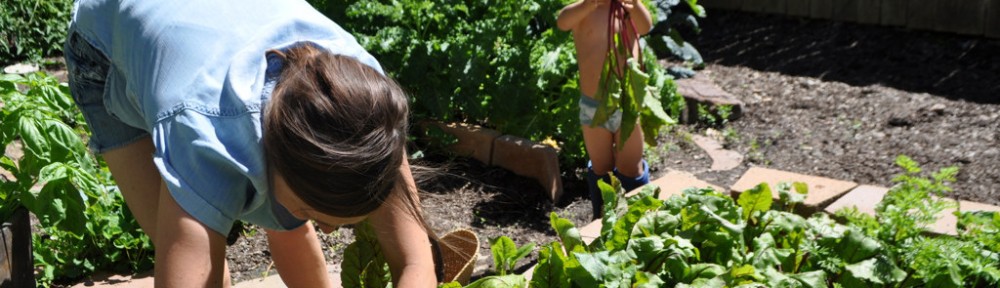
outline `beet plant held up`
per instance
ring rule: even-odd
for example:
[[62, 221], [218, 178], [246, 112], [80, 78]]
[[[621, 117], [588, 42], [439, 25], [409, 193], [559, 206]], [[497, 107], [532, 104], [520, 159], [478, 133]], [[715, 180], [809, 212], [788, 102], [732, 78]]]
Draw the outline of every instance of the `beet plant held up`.
[[658, 75], [654, 79], [662, 79], [649, 85], [651, 76], [647, 75], [639, 40], [640, 34], [622, 0], [611, 0], [608, 21], [608, 51], [602, 71], [599, 88], [596, 97], [600, 103], [594, 116], [592, 128], [604, 124], [614, 112], [621, 108], [622, 114], [620, 141], [624, 143], [635, 128], [637, 120], [641, 121], [646, 143], [650, 145], [656, 145], [655, 137], [661, 127], [674, 122], [664, 111], [658, 95], [665, 75]]

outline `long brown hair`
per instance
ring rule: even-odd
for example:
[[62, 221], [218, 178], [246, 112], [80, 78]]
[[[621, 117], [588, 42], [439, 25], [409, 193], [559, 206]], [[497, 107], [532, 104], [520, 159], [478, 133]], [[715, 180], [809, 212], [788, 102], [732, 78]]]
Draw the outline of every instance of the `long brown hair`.
[[264, 115], [263, 143], [269, 165], [284, 177], [293, 193], [318, 212], [339, 217], [350, 217], [366, 215], [379, 208], [392, 190], [401, 190], [406, 207], [429, 234], [433, 234], [421, 215], [416, 191], [410, 191], [402, 179], [400, 168], [405, 152], [408, 111], [407, 97], [396, 82], [352, 57], [333, 54], [310, 45], [298, 45], [283, 51], [269, 51], [284, 60], [279, 82], [275, 87]]

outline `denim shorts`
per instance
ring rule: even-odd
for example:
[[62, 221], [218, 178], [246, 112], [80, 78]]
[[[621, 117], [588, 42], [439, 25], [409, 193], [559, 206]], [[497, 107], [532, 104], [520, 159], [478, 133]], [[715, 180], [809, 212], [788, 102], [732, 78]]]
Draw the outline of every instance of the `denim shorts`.
[[[579, 105], [580, 110], [579, 115], [581, 125], [586, 126], [592, 126], [593, 118], [600, 103], [594, 98], [581, 94]], [[600, 126], [613, 133], [619, 130], [622, 119], [622, 111], [619, 109], [614, 112], [608, 119], [607, 121]]]
[[89, 147], [96, 154], [100, 154], [116, 148], [123, 147], [149, 135], [147, 130], [129, 125], [110, 112], [105, 105], [106, 85], [111, 68], [109, 59], [77, 33], [71, 32], [64, 47], [64, 51], [68, 74], [69, 85], [73, 99], [81, 110], [91, 132]]

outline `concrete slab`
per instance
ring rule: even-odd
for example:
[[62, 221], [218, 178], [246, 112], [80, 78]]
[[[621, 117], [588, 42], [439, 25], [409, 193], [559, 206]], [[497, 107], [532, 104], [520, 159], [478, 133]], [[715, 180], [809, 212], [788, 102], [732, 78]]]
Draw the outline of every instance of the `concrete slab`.
[[710, 170], [715, 171], [724, 171], [733, 169], [739, 167], [744, 157], [742, 154], [736, 151], [724, 149], [722, 145], [713, 139], [702, 135], [691, 135], [693, 142], [707, 153], [713, 161]]
[[961, 1], [938, 1], [936, 8], [936, 21], [934, 21], [934, 30], [952, 32], [973, 35], [982, 35], [984, 31], [987, 3], [988, 0], [965, 0]]
[[[944, 235], [957, 235], [957, 218], [954, 214], [957, 209], [949, 209], [938, 214], [938, 220], [930, 228], [931, 232]], [[972, 211], [989, 211], [1000, 212], [1000, 207], [987, 204], [962, 200], [957, 202], [959, 206], [958, 210], [965, 212]]]
[[77, 284], [70, 287], [72, 288], [100, 288], [121, 287], [150, 288], [154, 287], [153, 271], [146, 272], [134, 275], [121, 275], [98, 272]]
[[590, 244], [594, 240], [600, 236], [601, 226], [602, 226], [601, 219], [597, 219], [579, 229], [580, 234], [582, 239], [585, 243]]
[[509, 135], [499, 136], [494, 141], [492, 155], [492, 164], [506, 169], [518, 175], [536, 179], [546, 192], [553, 202], [558, 202], [563, 192], [561, 177], [559, 169], [558, 154], [554, 147], [536, 143], [527, 139]]
[[[239, 282], [232, 285], [233, 288], [286, 288], [286, 286], [277, 273], [273, 273], [265, 277], [243, 281], [244, 282]], [[343, 286], [341, 282], [339, 264], [335, 264], [338, 266], [328, 265], [328, 273], [333, 283], [333, 287], [341, 287]]]
[[825, 212], [832, 214], [841, 209], [854, 206], [861, 212], [874, 216], [877, 203], [886, 195], [890, 188], [868, 185], [860, 185], [824, 208]]
[[[832, 203], [840, 197], [858, 185], [854, 182], [844, 181], [821, 177], [799, 174], [790, 172], [758, 167], [752, 167], [730, 188], [734, 196], [765, 182], [769, 184], [772, 189], [779, 183], [784, 182], [805, 182], [808, 186], [808, 194], [801, 208], [803, 210], [797, 212], [807, 215], [811, 214]], [[773, 198], [778, 199], [778, 194], [774, 193]]]
[[810, 16], [810, 6], [812, 1], [806, 0], [791, 0], [786, 2], [786, 7], [787, 15], [794, 16], [801, 16], [806, 17]]
[[909, 0], [881, 0], [880, 9], [880, 19], [879, 23], [882, 25], [891, 26], [906, 26], [907, 22], [907, 12]]
[[[658, 199], [665, 200], [674, 195], [682, 195], [683, 191], [690, 188], [704, 188], [708, 187], [723, 192], [726, 190], [718, 186], [701, 180], [690, 173], [678, 170], [674, 170], [670, 169], [667, 173], [651, 182], [650, 184], [659, 186], [661, 190]], [[641, 188], [629, 192], [625, 195], [630, 196], [637, 194]]]

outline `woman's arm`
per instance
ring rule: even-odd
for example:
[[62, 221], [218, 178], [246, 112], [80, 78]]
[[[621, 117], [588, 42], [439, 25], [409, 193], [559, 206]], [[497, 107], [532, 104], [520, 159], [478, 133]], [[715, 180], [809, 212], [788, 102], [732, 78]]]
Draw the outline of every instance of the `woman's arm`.
[[308, 222], [297, 228], [289, 231], [280, 231], [265, 229], [272, 257], [282, 281], [289, 287], [334, 287], [329, 276], [319, 240], [312, 223]]
[[566, 6], [559, 13], [557, 17], [557, 25], [559, 29], [566, 31], [574, 29], [578, 24], [581, 21], [591, 12], [601, 6], [606, 6], [611, 0], [582, 0]]
[[[377, 236], [385, 258], [389, 265], [393, 277], [394, 287], [433, 287], [437, 285], [430, 242], [428, 238], [428, 231], [425, 231], [419, 219], [414, 218], [419, 211], [409, 211], [408, 207], [420, 208], [419, 202], [410, 204], [405, 203], [407, 198], [418, 200], [417, 192], [407, 159], [404, 159], [400, 168], [406, 191], [394, 191], [384, 203], [368, 217], [371, 224]], [[411, 197], [406, 197], [401, 193], [410, 193]]]

